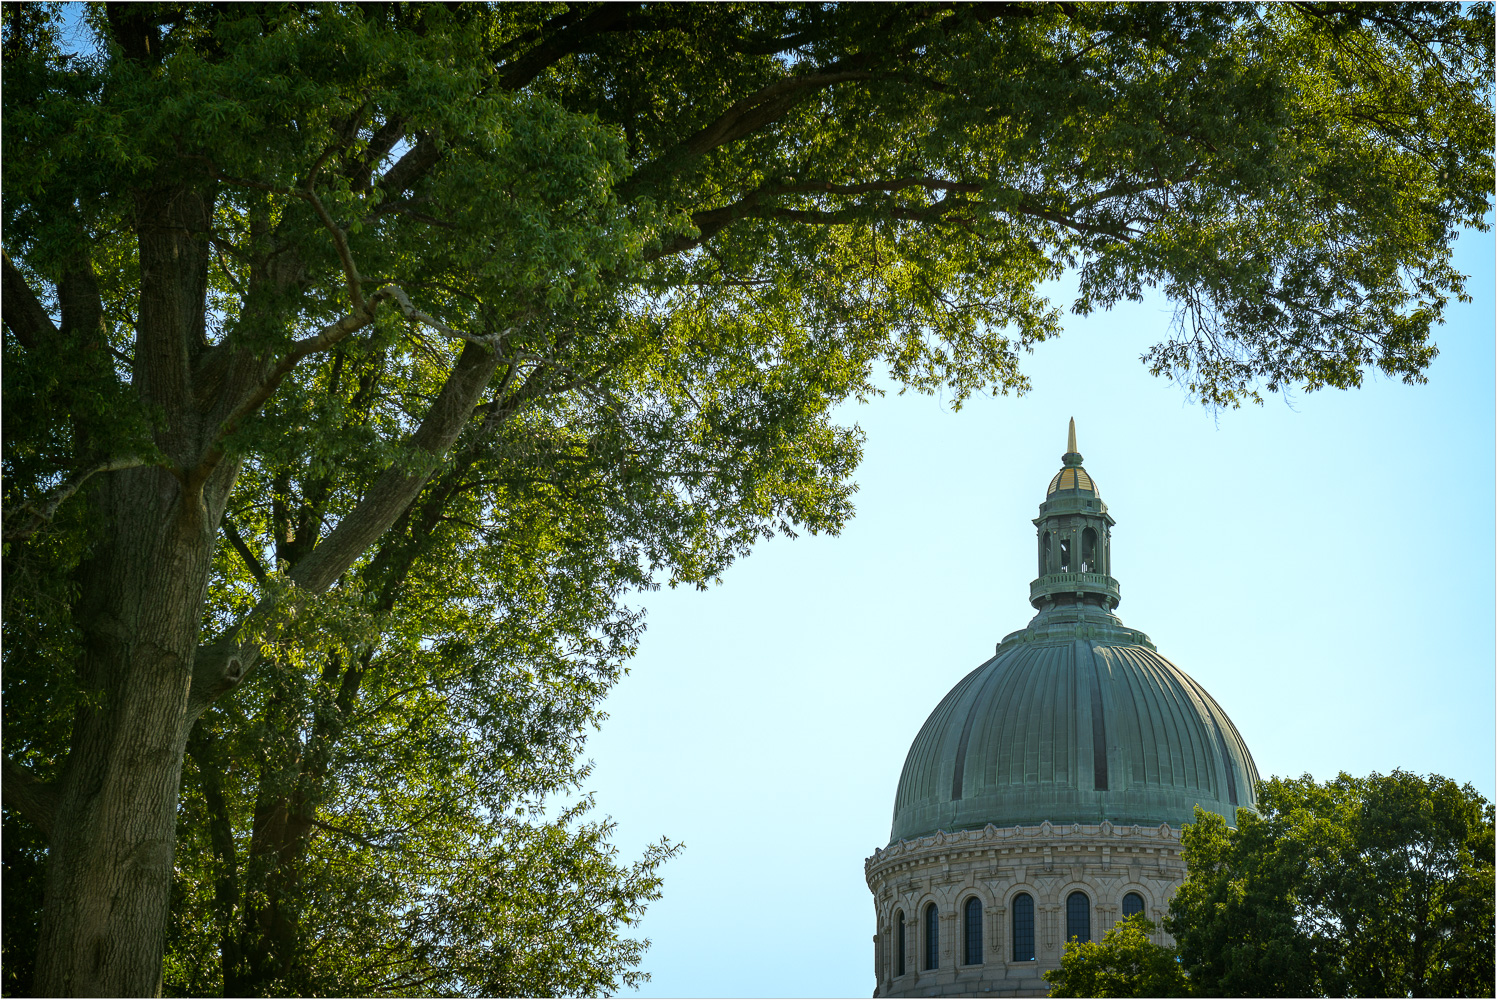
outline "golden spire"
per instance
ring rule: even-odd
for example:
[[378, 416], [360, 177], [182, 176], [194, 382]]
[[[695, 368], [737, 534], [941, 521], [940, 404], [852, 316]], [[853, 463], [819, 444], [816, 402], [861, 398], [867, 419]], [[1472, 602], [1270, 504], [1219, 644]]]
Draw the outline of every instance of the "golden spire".
[[1074, 417], [1071, 417], [1069, 427], [1068, 444], [1067, 453], [1074, 453], [1078, 452]]

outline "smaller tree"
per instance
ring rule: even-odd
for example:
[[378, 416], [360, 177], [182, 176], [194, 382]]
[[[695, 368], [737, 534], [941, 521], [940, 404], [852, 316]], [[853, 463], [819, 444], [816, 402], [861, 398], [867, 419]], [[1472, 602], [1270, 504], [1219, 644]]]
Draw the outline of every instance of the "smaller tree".
[[1229, 829], [1222, 817], [1199, 810], [1181, 835], [1189, 874], [1171, 902], [1165, 926], [1177, 940], [1182, 965], [1197, 993], [1224, 996], [1493, 996], [1494, 984], [1494, 808], [1475, 789], [1434, 774], [1427, 778], [1397, 770], [1356, 779], [1344, 774], [1321, 785], [1307, 775], [1297, 780], [1275, 778], [1259, 786], [1258, 813], [1240, 809], [1237, 830]]
[[1101, 942], [1081, 942], [1074, 939], [1067, 944], [1059, 968], [1043, 974], [1051, 986], [1050, 995], [1054, 997], [1183, 997], [1191, 995], [1190, 983], [1181, 967], [1176, 948], [1157, 944], [1150, 939], [1156, 926], [1139, 912], [1123, 920], [1109, 930]]

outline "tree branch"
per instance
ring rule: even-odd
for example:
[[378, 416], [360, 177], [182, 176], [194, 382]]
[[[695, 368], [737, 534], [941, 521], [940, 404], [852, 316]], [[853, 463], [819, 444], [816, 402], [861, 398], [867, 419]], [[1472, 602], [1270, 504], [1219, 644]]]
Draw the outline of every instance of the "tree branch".
[[304, 192], [304, 197], [312, 206], [324, 226], [332, 236], [344, 272], [346, 285], [355, 311], [363, 311], [365, 307], [362, 289], [362, 279], [353, 260], [346, 236], [327, 211], [310, 182]]
[[302, 562], [292, 569], [291, 577], [299, 586], [318, 594], [324, 590], [391, 525], [428, 480], [437, 463], [456, 440], [500, 360], [498, 351], [470, 343], [463, 351], [442, 390], [421, 425], [408, 441], [408, 448], [422, 457], [427, 470], [412, 472], [405, 463], [387, 468], [374, 482], [362, 500]]
[[237, 853], [227, 807], [224, 799], [220, 769], [215, 756], [215, 737], [198, 729], [185, 747], [196, 764], [201, 778], [208, 818], [210, 840], [217, 862], [214, 884], [214, 909], [218, 925], [221, 959], [225, 967], [232, 968], [238, 963], [239, 941], [233, 918], [239, 895], [237, 871]]
[[[545, 27], [541, 29], [542, 41], [519, 58], [505, 63], [500, 69], [495, 81], [500, 88], [514, 90], [529, 84], [544, 70], [561, 59], [578, 51], [584, 40], [602, 32], [616, 30], [628, 16], [639, 8], [640, 4], [611, 2], [598, 4], [578, 22], [563, 24], [551, 37], [545, 37]], [[553, 19], [552, 23], [575, 16], [568, 12]]]
[[876, 74], [867, 70], [844, 68], [854, 60], [850, 60], [839, 69], [834, 65], [821, 72], [779, 80], [737, 101], [706, 126], [637, 170], [632, 178], [619, 187], [619, 199], [628, 200], [640, 191], [715, 148], [744, 137], [778, 120], [796, 106], [823, 90], [838, 83], [873, 78]]
[[[1083, 222], [1075, 216], [1031, 204], [1024, 197], [1013, 208], [1001, 209], [987, 201], [948, 197], [928, 205], [886, 205], [853, 204], [834, 210], [793, 208], [765, 203], [772, 197], [797, 194], [856, 195], [897, 192], [911, 188], [954, 194], [980, 194], [986, 189], [983, 184], [923, 176], [840, 184], [821, 181], [807, 181], [762, 187], [727, 205], [694, 213], [691, 218], [699, 233], [695, 237], [680, 235], [644, 253], [645, 262], [698, 247], [732, 223], [745, 218], [775, 218], [812, 225], [843, 225], [874, 217], [921, 222], [937, 221], [959, 208], [1010, 212], [1048, 221], [1075, 231], [1127, 241], [1132, 235]], [[1136, 195], [1160, 188], [1165, 182], [1117, 185], [1095, 192], [1078, 205], [1089, 209], [1109, 199]], [[1174, 183], [1182, 183], [1194, 178], [1198, 172], [1194, 168]]]
[[397, 160], [379, 179], [378, 186], [391, 195], [412, 187], [440, 159], [440, 152], [435, 142], [430, 136], [422, 135], [410, 149]]
[[179, 477], [183, 483], [185, 492], [191, 495], [205, 483], [224, 456], [226, 439], [235, 431], [243, 420], [252, 415], [270, 398], [288, 374], [307, 356], [327, 350], [373, 321], [377, 303], [391, 296], [384, 288], [364, 301], [364, 307], [326, 325], [314, 335], [292, 343], [288, 352], [234, 408], [220, 424], [218, 432], [195, 466], [181, 473]]
[[60, 793], [58, 784], [54, 782], [46, 783], [38, 781], [24, 769], [6, 757], [3, 762], [3, 781], [0, 786], [4, 802], [18, 812], [50, 838]]
[[3, 313], [3, 321], [25, 349], [32, 350], [44, 343], [55, 341], [58, 336], [58, 330], [19, 270], [1, 248], [0, 259], [3, 263], [3, 286], [0, 290], [0, 309]]
[[367, 190], [372, 184], [371, 170], [384, 159], [404, 136], [407, 119], [398, 115], [389, 119], [373, 134], [363, 154], [345, 167], [344, 173], [354, 184], [356, 190]]
[[33, 534], [45, 523], [49, 523], [60, 505], [80, 489], [85, 482], [95, 474], [138, 467], [148, 463], [136, 456], [129, 456], [109, 460], [93, 467], [65, 481], [44, 497], [40, 507], [29, 503], [17, 510], [14, 516], [18, 517], [25, 512], [31, 512], [23, 526], [4, 530], [3, 540], [8, 542], [21, 540]]
[[267, 581], [267, 574], [263, 566], [246, 544], [237, 528], [229, 518], [225, 516], [223, 524], [225, 533], [230, 542], [243, 561], [246, 567], [257, 582], [263, 586]]
[[[314, 595], [324, 591], [399, 518], [429, 480], [438, 463], [456, 441], [500, 361], [500, 352], [490, 346], [468, 343], [420, 427], [409, 437], [406, 447], [419, 458], [419, 463], [404, 462], [391, 465], [377, 477], [358, 504], [316, 548], [293, 567], [290, 576], [297, 587]], [[218, 641], [198, 647], [184, 723], [190, 726], [204, 709], [240, 684], [258, 659], [260, 651], [254, 643], [241, 644], [238, 637], [248, 622], [275, 611], [276, 599], [269, 594], [243, 619], [226, 630]]]
[[305, 817], [311, 825], [328, 832], [333, 833], [350, 839], [364, 846], [377, 850], [385, 851], [397, 849], [400, 845], [383, 844], [363, 836], [355, 832], [312, 817]]

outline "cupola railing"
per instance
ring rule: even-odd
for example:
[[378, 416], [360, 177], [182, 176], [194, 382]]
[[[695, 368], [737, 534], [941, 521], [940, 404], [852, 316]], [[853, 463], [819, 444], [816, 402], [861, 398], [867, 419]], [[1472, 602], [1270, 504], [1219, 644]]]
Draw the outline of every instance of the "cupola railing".
[[1114, 605], [1120, 601], [1120, 588], [1117, 580], [1105, 574], [1095, 573], [1072, 572], [1068, 573], [1051, 573], [1033, 581], [1030, 588], [1032, 602], [1064, 594], [1076, 595], [1104, 593], [1111, 597]]

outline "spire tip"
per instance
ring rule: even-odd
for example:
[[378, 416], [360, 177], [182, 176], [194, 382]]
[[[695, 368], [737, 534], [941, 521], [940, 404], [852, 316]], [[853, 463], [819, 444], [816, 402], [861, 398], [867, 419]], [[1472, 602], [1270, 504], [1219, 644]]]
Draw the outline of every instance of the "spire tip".
[[1075, 423], [1074, 417], [1071, 417], [1069, 425], [1068, 444], [1067, 453], [1078, 453]]

